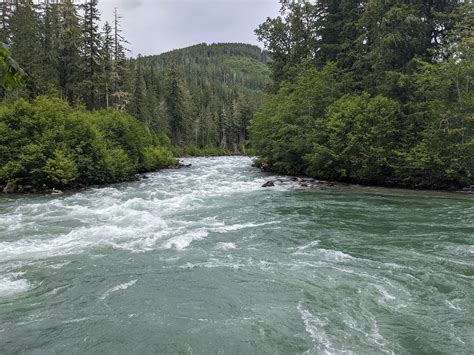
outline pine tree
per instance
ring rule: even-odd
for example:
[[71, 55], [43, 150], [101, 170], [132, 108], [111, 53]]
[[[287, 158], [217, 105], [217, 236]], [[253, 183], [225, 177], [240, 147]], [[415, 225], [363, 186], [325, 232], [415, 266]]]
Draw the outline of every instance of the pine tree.
[[164, 93], [164, 97], [167, 109], [171, 134], [171, 140], [174, 145], [181, 145], [187, 142], [187, 137], [189, 133], [190, 115], [191, 110], [190, 108], [191, 100], [190, 95], [177, 64], [175, 58], [170, 64], [165, 77]]
[[150, 116], [146, 102], [147, 92], [146, 82], [145, 81], [141, 56], [139, 55], [135, 62], [134, 79], [134, 88], [131, 99], [128, 112], [130, 113], [143, 122], [150, 126], [151, 122]]
[[16, 5], [16, 9], [11, 18], [10, 24], [11, 38], [11, 51], [12, 55], [28, 75], [28, 83], [29, 93], [33, 96], [41, 92], [44, 87], [42, 72], [42, 66], [40, 28], [39, 18], [35, 10], [32, 0], [26, 0]]
[[108, 108], [110, 107], [111, 99], [112, 82], [113, 56], [113, 47], [114, 41], [113, 39], [112, 28], [107, 21], [104, 25], [102, 33], [102, 45], [100, 51], [100, 61], [99, 65], [101, 69], [101, 76], [98, 84], [100, 92], [104, 94], [99, 98], [99, 106]]
[[126, 90], [126, 78], [128, 74], [127, 66], [126, 51], [125, 44], [127, 43], [122, 34], [120, 22], [121, 17], [120, 17], [116, 8], [114, 12], [113, 45], [113, 51], [112, 82], [112, 101], [113, 107], [117, 110], [124, 111], [130, 100], [129, 94]]
[[81, 61], [80, 52], [82, 41], [81, 34], [81, 30], [77, 13], [74, 5], [71, 0], [64, 0], [60, 5], [59, 9], [60, 15], [59, 50], [59, 79], [61, 91], [66, 99], [72, 104], [76, 102], [79, 97], [78, 86], [80, 79], [80, 69]]
[[59, 4], [46, 4], [43, 13], [43, 17], [41, 25], [42, 41], [42, 52], [44, 76], [47, 81], [48, 90], [51, 89], [57, 89], [59, 86], [59, 43], [60, 25]]
[[220, 121], [219, 119], [221, 133], [220, 138], [220, 144], [222, 148], [227, 148], [228, 146], [229, 133], [231, 125], [229, 116], [227, 114], [225, 107], [223, 107], [220, 116]]
[[83, 95], [87, 108], [92, 109], [98, 107], [98, 98], [99, 96], [97, 84], [101, 77], [100, 56], [101, 41], [99, 28], [100, 14], [98, 8], [98, 0], [89, 0], [83, 5], [84, 11], [84, 17], [82, 23], [82, 37], [83, 41], [82, 48], [82, 56], [83, 80], [81, 84], [83, 91]]

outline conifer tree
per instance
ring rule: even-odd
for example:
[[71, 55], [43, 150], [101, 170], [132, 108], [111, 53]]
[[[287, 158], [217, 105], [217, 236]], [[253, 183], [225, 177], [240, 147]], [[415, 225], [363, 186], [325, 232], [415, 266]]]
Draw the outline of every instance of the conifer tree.
[[117, 110], [124, 111], [129, 102], [129, 94], [126, 90], [126, 78], [128, 74], [126, 52], [125, 44], [127, 43], [122, 34], [120, 20], [121, 18], [116, 8], [114, 11], [113, 40], [114, 40], [113, 47], [112, 78], [111, 76], [112, 84], [112, 101], [113, 107]]
[[100, 61], [99, 65], [101, 69], [101, 75], [99, 83], [98, 82], [100, 92], [103, 93], [100, 97], [99, 102], [99, 106], [109, 108], [111, 103], [112, 78], [113, 60], [113, 46], [114, 42], [113, 37], [112, 28], [107, 21], [104, 25], [102, 33], [102, 45], [100, 49]]
[[175, 58], [170, 64], [165, 77], [164, 93], [164, 97], [167, 109], [171, 134], [171, 140], [174, 145], [181, 145], [185, 143], [189, 133], [189, 129], [191, 108], [190, 109], [191, 100], [190, 95], [177, 64]]
[[80, 25], [76, 9], [72, 0], [64, 0], [59, 6], [60, 17], [59, 48], [59, 79], [61, 91], [66, 99], [72, 104], [79, 98], [78, 85], [81, 79], [80, 74], [81, 61], [80, 52], [82, 42]]
[[10, 24], [11, 38], [11, 50], [12, 56], [25, 71], [28, 75], [28, 90], [30, 95], [35, 95], [41, 92], [43, 88], [42, 66], [40, 28], [39, 18], [35, 10], [34, 5], [32, 0], [25, 0], [18, 4], [11, 18]]
[[59, 86], [59, 46], [60, 24], [59, 5], [54, 3], [55, 4], [46, 4], [43, 12], [43, 16], [41, 25], [42, 41], [42, 53], [44, 77], [47, 83], [48, 89], [57, 89]]
[[134, 86], [129, 109], [128, 111], [133, 115], [145, 123], [149, 126], [151, 125], [150, 115], [148, 109], [146, 101], [147, 93], [147, 89], [143, 70], [142, 59], [140, 54], [135, 62], [134, 79]]
[[92, 109], [98, 107], [98, 99], [99, 95], [97, 82], [99, 81], [101, 76], [100, 57], [101, 40], [99, 28], [100, 14], [97, 0], [87, 0], [83, 7], [84, 9], [84, 17], [82, 23], [82, 38], [83, 42], [82, 47], [82, 57], [83, 79], [81, 85], [83, 92], [83, 96], [87, 108]]

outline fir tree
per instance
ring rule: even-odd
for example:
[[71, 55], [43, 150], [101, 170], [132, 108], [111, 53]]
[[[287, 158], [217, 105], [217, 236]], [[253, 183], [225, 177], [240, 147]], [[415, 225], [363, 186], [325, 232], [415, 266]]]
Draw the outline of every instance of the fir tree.
[[28, 92], [33, 96], [41, 92], [44, 87], [44, 83], [42, 73], [43, 67], [41, 52], [42, 54], [40, 31], [40, 24], [38, 16], [35, 10], [32, 0], [26, 0], [17, 4], [16, 9], [11, 18], [10, 24], [11, 38], [11, 51], [12, 55], [28, 75]]
[[175, 60], [173, 60], [169, 66], [165, 77], [164, 94], [169, 120], [169, 124], [171, 133], [171, 140], [174, 145], [181, 145], [185, 143], [189, 134], [190, 114], [190, 95], [184, 81], [181, 73]]
[[113, 48], [113, 57], [112, 74], [111, 78], [112, 82], [112, 101], [113, 107], [117, 110], [124, 111], [129, 102], [129, 94], [126, 90], [126, 78], [128, 74], [127, 66], [126, 51], [125, 44], [127, 43], [122, 34], [120, 19], [121, 19], [116, 8], [114, 12], [113, 41], [114, 39]]
[[114, 41], [113, 37], [112, 28], [107, 21], [104, 25], [102, 33], [102, 45], [100, 51], [100, 61], [99, 65], [101, 69], [101, 75], [99, 83], [99, 90], [102, 94], [99, 100], [100, 106], [103, 107], [109, 108], [111, 103], [111, 92], [113, 84], [112, 82], [113, 58], [113, 47]]
[[97, 82], [99, 81], [101, 76], [100, 57], [101, 40], [99, 28], [100, 14], [98, 8], [98, 4], [97, 0], [88, 0], [84, 5], [84, 17], [82, 23], [82, 56], [83, 80], [81, 84], [83, 91], [83, 95], [87, 108], [92, 109], [98, 107], [98, 99], [99, 95]]
[[78, 88], [78, 84], [81, 79], [80, 75], [81, 61], [80, 53], [82, 41], [81, 34], [81, 30], [77, 13], [74, 5], [71, 0], [65, 0], [59, 5], [60, 19], [59, 46], [59, 79], [61, 91], [70, 104], [75, 103], [79, 97]]

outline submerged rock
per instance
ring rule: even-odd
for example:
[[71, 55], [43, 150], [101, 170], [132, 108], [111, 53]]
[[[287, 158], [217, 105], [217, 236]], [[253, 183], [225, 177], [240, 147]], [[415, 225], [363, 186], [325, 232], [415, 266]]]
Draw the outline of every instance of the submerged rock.
[[261, 186], [265, 188], [270, 187], [274, 187], [275, 185], [276, 184], [272, 181], [269, 181], [267, 182]]

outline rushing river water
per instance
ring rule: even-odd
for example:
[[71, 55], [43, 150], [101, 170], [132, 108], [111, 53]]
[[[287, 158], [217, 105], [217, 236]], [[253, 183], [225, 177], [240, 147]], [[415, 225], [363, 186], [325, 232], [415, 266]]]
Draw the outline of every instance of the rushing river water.
[[468, 354], [474, 350], [474, 198], [462, 195], [348, 187], [319, 191], [302, 189], [289, 182], [265, 190], [260, 186], [271, 177], [252, 167], [250, 159], [243, 157], [186, 159], [193, 168], [159, 172], [144, 181], [67, 194], [59, 197], [43, 196], [0, 197], [0, 353], [74, 353], [291, 354], [367, 354], [371, 353]]

